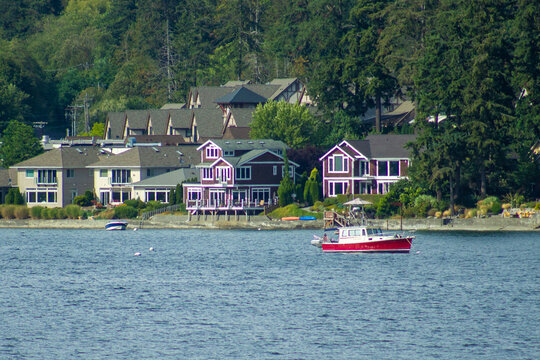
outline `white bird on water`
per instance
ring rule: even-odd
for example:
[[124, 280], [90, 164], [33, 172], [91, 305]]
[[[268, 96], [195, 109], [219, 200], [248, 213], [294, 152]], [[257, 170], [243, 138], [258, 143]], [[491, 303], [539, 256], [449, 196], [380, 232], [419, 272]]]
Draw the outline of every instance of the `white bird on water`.
[[141, 253], [139, 252], [137, 252], [133, 255], [136, 256], [141, 256]]
[[155, 248], [151, 247], [150, 246], [149, 251], [154, 251], [154, 249]]

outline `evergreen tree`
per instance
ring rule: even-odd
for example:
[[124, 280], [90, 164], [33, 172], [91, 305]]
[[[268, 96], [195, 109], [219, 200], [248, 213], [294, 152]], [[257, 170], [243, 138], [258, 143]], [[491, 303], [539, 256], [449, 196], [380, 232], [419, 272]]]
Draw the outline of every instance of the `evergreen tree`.
[[2, 144], [0, 148], [0, 166], [7, 168], [15, 164], [40, 154], [44, 151], [38, 138], [34, 136], [34, 131], [31, 126], [15, 121], [11, 121], [1, 137]]
[[293, 202], [293, 194], [295, 190], [295, 187], [290, 175], [289, 170], [289, 164], [287, 156], [284, 150], [284, 165], [283, 177], [280, 183], [278, 190], [279, 206], [283, 207]]

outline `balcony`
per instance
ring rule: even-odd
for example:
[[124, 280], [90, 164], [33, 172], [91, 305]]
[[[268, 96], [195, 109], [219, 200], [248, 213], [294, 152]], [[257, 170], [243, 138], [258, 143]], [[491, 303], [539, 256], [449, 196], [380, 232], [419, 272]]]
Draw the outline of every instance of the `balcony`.
[[34, 180], [34, 184], [35, 182], [36, 186], [56, 186], [58, 185], [56, 177], [52, 178], [39, 178], [35, 177]]
[[120, 186], [127, 185], [132, 183], [132, 179], [131, 177], [123, 178], [115, 178], [109, 177], [108, 179], [108, 183], [113, 186]]

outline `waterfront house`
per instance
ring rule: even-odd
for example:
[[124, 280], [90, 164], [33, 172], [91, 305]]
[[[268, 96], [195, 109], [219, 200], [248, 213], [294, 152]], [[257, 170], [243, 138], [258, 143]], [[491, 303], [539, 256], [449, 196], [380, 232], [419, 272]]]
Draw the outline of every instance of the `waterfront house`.
[[194, 167], [190, 167], [188, 168], [182, 168], [159, 175], [142, 180], [133, 184], [133, 198], [138, 198], [145, 202], [152, 201], [159, 201], [167, 204], [169, 201], [170, 190], [176, 187], [177, 185], [187, 181], [198, 181], [199, 177], [200, 171]]
[[133, 184], [152, 177], [170, 172], [180, 168], [192, 166], [199, 159], [194, 145], [185, 145], [183, 146], [135, 146], [115, 155], [108, 155], [87, 166], [93, 173], [94, 191], [101, 203], [105, 205], [109, 204], [116, 205], [120, 204], [126, 200], [138, 197], [134, 192]]
[[17, 173], [15, 169], [8, 169], [0, 168], [0, 204], [5, 203], [5, 198], [7, 194], [11, 188], [17, 187]]
[[90, 146], [84, 147], [64, 147], [53, 149], [37, 156], [19, 163], [10, 168], [17, 170], [17, 183], [20, 191], [29, 207], [37, 206], [54, 207], [63, 207], [71, 203], [76, 196], [81, 195], [94, 188], [94, 180], [92, 172], [87, 169], [87, 165], [97, 162], [101, 157], [106, 156], [107, 152], [96, 147]]
[[384, 194], [388, 192], [390, 185], [406, 177], [410, 163], [409, 151], [405, 148], [407, 143], [414, 141], [416, 135], [370, 135], [364, 140], [344, 140], [332, 148], [319, 159], [322, 163], [323, 196], [332, 197], [342, 194]]
[[[285, 172], [283, 151], [287, 150], [285, 145], [282, 141], [268, 140], [219, 140], [208, 140], [197, 149], [200, 153], [200, 182], [183, 184], [184, 197], [187, 209], [193, 213], [208, 211], [234, 212], [239, 211], [260, 211], [266, 206], [277, 203], [277, 190]], [[295, 170], [298, 165], [289, 161], [289, 174], [294, 182]]]

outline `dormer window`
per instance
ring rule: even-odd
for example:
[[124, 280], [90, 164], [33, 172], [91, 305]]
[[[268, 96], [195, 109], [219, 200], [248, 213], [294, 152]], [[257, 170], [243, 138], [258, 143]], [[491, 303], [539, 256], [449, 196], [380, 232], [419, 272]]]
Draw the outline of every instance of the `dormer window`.
[[227, 157], [227, 156], [231, 157], [234, 156], [235, 153], [234, 150], [225, 150], [224, 152], [224, 156]]
[[206, 149], [206, 158], [209, 159], [217, 159], [219, 156], [219, 148], [218, 148], [214, 146], [208, 146]]

